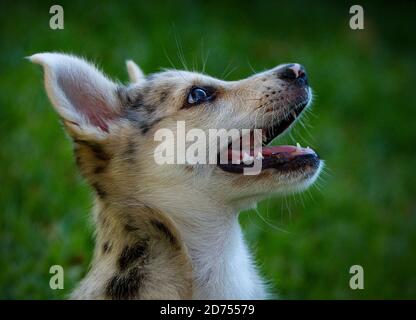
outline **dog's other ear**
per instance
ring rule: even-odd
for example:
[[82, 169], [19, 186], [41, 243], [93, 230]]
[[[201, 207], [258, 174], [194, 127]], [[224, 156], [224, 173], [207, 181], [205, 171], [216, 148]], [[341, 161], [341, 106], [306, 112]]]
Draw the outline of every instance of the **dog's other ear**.
[[62, 118], [65, 126], [74, 138], [93, 139], [105, 138], [109, 131], [109, 125], [120, 117], [122, 107], [118, 93], [119, 87], [95, 67], [91, 64], [82, 59], [70, 55], [54, 53], [39, 53], [29, 57], [30, 61], [43, 65], [44, 71], [45, 85], [48, 96], [58, 113]]
[[128, 73], [130, 81], [133, 83], [138, 83], [144, 80], [145, 76], [143, 72], [140, 68], [135, 62], [131, 60], [127, 60], [126, 63]]

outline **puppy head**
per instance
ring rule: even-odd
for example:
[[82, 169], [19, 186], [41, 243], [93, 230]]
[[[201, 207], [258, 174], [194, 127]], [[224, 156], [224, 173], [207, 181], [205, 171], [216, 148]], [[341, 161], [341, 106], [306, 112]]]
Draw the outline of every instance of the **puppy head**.
[[[132, 62], [126, 63], [132, 83], [126, 86], [113, 82], [92, 65], [77, 57], [54, 53], [40, 53], [30, 57], [30, 61], [43, 65], [45, 72], [45, 84], [48, 95], [74, 142], [76, 158], [81, 171], [90, 184], [94, 187], [101, 200], [131, 204], [142, 203], [155, 206], [176, 204], [181, 201], [188, 206], [197, 203], [214, 201], [226, 204], [241, 203], [249, 204], [273, 193], [297, 190], [307, 187], [318, 177], [322, 162], [313, 150], [290, 146], [270, 147], [265, 146], [294, 123], [311, 101], [311, 93], [304, 70], [299, 64], [283, 65], [239, 81], [227, 82], [193, 72], [168, 70], [145, 77], [139, 68]], [[256, 129], [262, 129], [260, 138], [264, 146], [260, 149], [250, 149], [246, 155], [238, 146], [236, 151], [233, 144], [242, 140], [240, 136], [227, 138], [226, 144], [218, 145], [218, 136], [210, 134], [214, 130], [246, 130], [246, 135], [253, 140]], [[193, 149], [206, 150], [206, 160], [218, 158], [219, 151], [227, 153], [226, 162], [214, 164], [189, 163], [187, 155], [195, 153], [189, 151], [192, 143]], [[176, 144], [174, 152], [169, 154], [174, 164], [160, 164], [156, 159], [161, 150], [160, 132], [167, 132], [165, 144]], [[261, 170], [257, 175], [245, 175], [243, 170], [250, 166], [243, 162], [245, 156], [260, 158]], [[196, 129], [205, 134], [207, 139], [188, 139]], [[185, 161], [178, 164], [179, 154], [184, 155]], [[179, 124], [184, 125], [185, 137], [179, 129]], [[236, 156], [238, 161], [232, 161], [231, 155]], [[212, 150], [218, 150], [212, 157]]]

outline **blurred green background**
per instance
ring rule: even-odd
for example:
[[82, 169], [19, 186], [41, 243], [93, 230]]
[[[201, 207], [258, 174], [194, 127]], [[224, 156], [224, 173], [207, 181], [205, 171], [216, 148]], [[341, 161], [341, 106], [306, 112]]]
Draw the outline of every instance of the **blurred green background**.
[[[70, 142], [61, 127], [44, 91], [41, 68], [29, 63], [24, 57], [40, 51], [64, 51], [82, 55], [96, 62], [115, 78], [127, 81], [124, 61], [131, 57], [148, 73], [167, 67], [183, 68], [183, 59], [190, 68], [201, 70], [206, 59], [206, 73], [229, 80], [242, 78], [284, 62], [300, 62], [306, 66], [316, 97], [307, 130], [299, 125], [284, 140], [312, 146], [326, 160], [327, 168], [317, 186], [300, 195], [268, 200], [259, 204], [259, 210], [246, 212], [240, 216], [249, 243], [255, 253], [263, 274], [272, 284], [273, 292], [284, 299], [416, 298], [416, 176], [415, 169], [416, 111], [415, 107], [416, 41], [415, 37], [416, 5], [414, 1], [386, 4], [361, 2], [365, 11], [365, 30], [350, 30], [349, 25], [351, 3], [299, 1], [175, 1], [169, 2], [143, 1], [59, 1], [65, 12], [65, 30], [49, 29], [49, 7], [56, 2], [3, 1], [0, 6], [1, 43], [0, 70], [0, 299], [64, 298], [85, 273], [91, 258], [93, 243], [89, 211], [91, 207], [92, 192], [77, 172]], [[60, 263], [65, 269], [65, 289], [54, 291], [49, 288], [49, 266]], [[349, 289], [349, 267], [356, 264], [362, 265], [365, 273], [365, 290]]]

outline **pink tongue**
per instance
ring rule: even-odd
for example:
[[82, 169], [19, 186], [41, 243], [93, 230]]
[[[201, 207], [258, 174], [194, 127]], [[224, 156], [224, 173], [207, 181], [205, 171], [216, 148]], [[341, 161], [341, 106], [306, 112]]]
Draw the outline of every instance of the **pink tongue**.
[[287, 145], [282, 145], [284, 146], [274, 146], [264, 147], [262, 148], [262, 152], [263, 156], [270, 156], [277, 153], [288, 153], [294, 155], [311, 154], [315, 154], [315, 152], [310, 148], [305, 148]]
[[[257, 156], [259, 152], [264, 157], [269, 157], [279, 153], [284, 153], [288, 154], [293, 157], [300, 155], [315, 154], [315, 151], [310, 148], [305, 148], [294, 146], [286, 145], [281, 146], [263, 146], [261, 150], [251, 150], [249, 153], [250, 156]], [[238, 150], [229, 149], [228, 152], [229, 159], [243, 159], [242, 153]]]

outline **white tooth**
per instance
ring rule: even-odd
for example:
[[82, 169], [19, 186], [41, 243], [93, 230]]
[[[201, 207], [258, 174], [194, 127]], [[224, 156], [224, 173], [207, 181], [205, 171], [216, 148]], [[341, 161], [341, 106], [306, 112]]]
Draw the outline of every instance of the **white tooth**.
[[243, 154], [243, 159], [242, 161], [246, 164], [251, 164], [253, 162], [254, 158], [254, 157], [249, 155], [246, 153]]
[[297, 145], [297, 148], [301, 148], [301, 146], [297, 141], [296, 147]]
[[296, 119], [297, 117], [296, 113], [294, 112], [296, 111], [291, 111], [291, 115]]
[[260, 160], [258, 159], [264, 159], [264, 158], [261, 152], [258, 152], [256, 159]]

